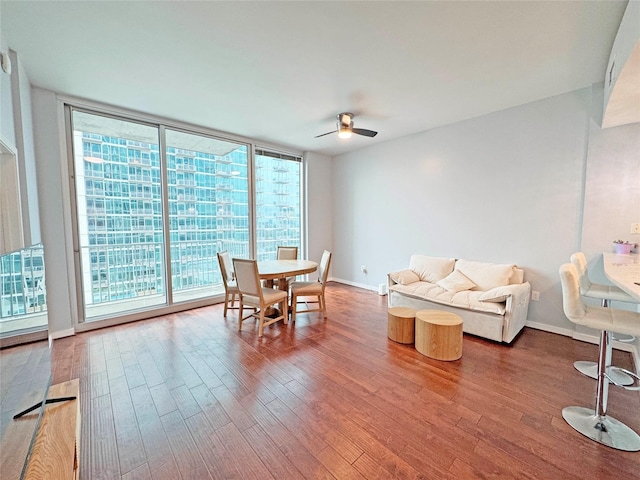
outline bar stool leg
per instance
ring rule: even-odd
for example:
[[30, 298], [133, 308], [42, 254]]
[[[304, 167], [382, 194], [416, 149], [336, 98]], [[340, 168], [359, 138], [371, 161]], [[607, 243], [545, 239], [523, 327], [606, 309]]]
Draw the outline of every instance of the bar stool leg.
[[596, 404], [595, 411], [588, 408], [574, 406], [566, 407], [562, 410], [563, 417], [568, 424], [580, 433], [597, 442], [618, 450], [631, 451], [640, 451], [640, 435], [620, 421], [606, 415], [608, 396], [609, 380], [605, 374], [608, 360], [611, 356], [611, 333], [607, 331], [601, 331], [598, 367], [598, 378]]

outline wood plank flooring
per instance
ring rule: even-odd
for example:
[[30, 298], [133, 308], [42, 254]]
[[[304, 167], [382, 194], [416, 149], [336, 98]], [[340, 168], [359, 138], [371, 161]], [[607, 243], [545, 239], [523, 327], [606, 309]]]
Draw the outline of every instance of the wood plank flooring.
[[[53, 383], [80, 378], [82, 426], [81, 479], [413, 479], [465, 479], [488, 478], [569, 479], [640, 478], [640, 453], [620, 452], [592, 442], [569, 427], [561, 417], [561, 408], [570, 405], [594, 406], [596, 383], [573, 370], [573, 360], [596, 358], [597, 346], [526, 328], [511, 347], [465, 335], [462, 359], [452, 362], [434, 361], [418, 353], [411, 345], [396, 344], [386, 338], [386, 296], [334, 283], [327, 286], [328, 320], [316, 313], [300, 314], [294, 326], [278, 323], [265, 329], [264, 338], [257, 338], [257, 327], [248, 321], [238, 333], [235, 310], [223, 319], [221, 304], [55, 340], [52, 361]], [[611, 387], [608, 413], [640, 432], [640, 394]], [[614, 350], [614, 363], [632, 369], [630, 354]], [[30, 345], [0, 351], [0, 361], [29, 350]]]

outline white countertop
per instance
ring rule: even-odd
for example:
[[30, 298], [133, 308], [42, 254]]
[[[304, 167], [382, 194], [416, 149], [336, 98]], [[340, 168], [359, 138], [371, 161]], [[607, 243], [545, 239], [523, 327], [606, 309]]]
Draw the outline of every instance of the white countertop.
[[640, 303], [640, 254], [619, 254], [603, 252], [604, 266], [604, 272], [607, 278], [614, 284], [630, 295]]

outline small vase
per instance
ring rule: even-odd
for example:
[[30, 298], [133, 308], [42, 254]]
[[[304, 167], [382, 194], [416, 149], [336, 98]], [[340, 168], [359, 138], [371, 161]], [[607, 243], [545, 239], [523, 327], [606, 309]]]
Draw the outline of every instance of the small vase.
[[621, 243], [616, 243], [615, 246], [615, 253], [620, 254], [628, 254], [632, 251], [631, 250], [632, 245], [628, 243], [624, 243], [620, 244]]

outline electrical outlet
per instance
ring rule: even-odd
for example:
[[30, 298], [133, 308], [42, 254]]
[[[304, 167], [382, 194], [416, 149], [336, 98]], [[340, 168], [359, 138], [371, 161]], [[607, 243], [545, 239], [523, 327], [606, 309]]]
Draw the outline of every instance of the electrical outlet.
[[630, 233], [633, 234], [640, 234], [640, 223], [632, 223]]
[[534, 301], [539, 301], [540, 297], [540, 292], [538, 291], [532, 291], [531, 294], [531, 300]]
[[361, 265], [361, 272], [363, 273], [367, 273], [367, 270], [366, 265]]

